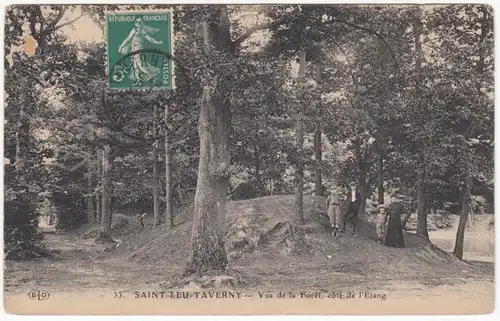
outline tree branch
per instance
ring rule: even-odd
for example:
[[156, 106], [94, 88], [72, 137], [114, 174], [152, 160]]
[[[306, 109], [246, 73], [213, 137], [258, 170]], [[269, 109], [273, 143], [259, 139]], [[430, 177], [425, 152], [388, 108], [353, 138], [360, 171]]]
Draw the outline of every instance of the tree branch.
[[54, 25], [56, 25], [62, 18], [67, 10], [67, 7], [63, 6], [59, 12], [58, 15], [51, 24]]
[[233, 41], [233, 48], [237, 49], [241, 44], [241, 43], [247, 39], [256, 32], [262, 30], [268, 29], [274, 26], [276, 26], [280, 24], [278, 23], [274, 23], [268, 22], [270, 23], [266, 23], [258, 24], [250, 28], [243, 34]]
[[379, 39], [386, 46], [394, 61], [395, 66], [397, 70], [400, 70], [399, 65], [397, 62], [397, 59], [395, 54], [392, 48], [389, 44], [385, 38], [389, 36], [384, 36], [380, 33], [370, 28], [365, 27], [343, 20], [333, 20], [330, 22], [335, 23], [341, 23], [346, 25], [352, 28], [360, 30], [373, 35]]
[[79, 16], [71, 20], [56, 26], [54, 30], [57, 30], [65, 26], [72, 24], [84, 16], [88, 14], [89, 13], [84, 13]]
[[[50, 24], [50, 27], [42, 31], [41, 34], [45, 34], [44, 35], [50, 32], [56, 31], [60, 29], [65, 26], [73, 24], [75, 22], [84, 16], [88, 14], [89, 13], [83, 13], [77, 17], [73, 19], [58, 25], [57, 24], [60, 20], [60, 18], [55, 20], [54, 22]], [[64, 11], [62, 10], [64, 15]]]
[[[379, 39], [388, 49], [394, 61], [397, 70], [399, 70], [399, 65], [396, 58], [394, 51], [385, 38], [390, 38], [391, 36], [387, 35], [383, 35], [373, 29], [355, 24], [344, 20], [339, 20], [335, 19], [327, 22], [325, 24], [341, 23], [346, 25], [352, 28], [360, 30], [373, 35]], [[244, 41], [254, 34], [255, 32], [277, 26], [284, 23], [285, 21], [284, 19], [276, 22], [270, 22], [266, 23], [258, 24], [254, 26], [249, 29], [243, 34], [233, 41], [233, 46], [235, 52], [238, 49], [242, 42]]]

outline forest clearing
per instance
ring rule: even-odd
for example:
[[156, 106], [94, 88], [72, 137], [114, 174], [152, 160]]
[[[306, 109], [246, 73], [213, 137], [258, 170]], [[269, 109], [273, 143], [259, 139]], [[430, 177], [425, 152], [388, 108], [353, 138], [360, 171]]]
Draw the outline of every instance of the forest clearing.
[[[4, 186], [4, 287], [7, 310], [15, 313], [112, 314], [124, 309], [130, 314], [248, 313], [295, 314], [445, 313], [468, 314], [492, 312], [494, 297], [494, 108], [493, 11], [488, 5], [393, 5], [161, 5], [110, 4], [104, 5], [13, 5], [6, 9], [5, 31]], [[281, 305], [265, 305], [264, 300], [286, 299]], [[193, 310], [192, 301], [203, 301], [203, 308]], [[156, 300], [168, 295], [168, 305]], [[231, 300], [231, 308], [217, 300]]]
[[[376, 243], [374, 225], [363, 221], [357, 238], [349, 237], [333, 239], [328, 230], [327, 218], [324, 212], [305, 216], [311, 229], [308, 239], [313, 248], [305, 254], [287, 253], [287, 245], [278, 243], [286, 233], [275, 230], [272, 241], [258, 247], [234, 248], [246, 235], [234, 238], [243, 227], [251, 235], [267, 235], [281, 222], [288, 222], [293, 216], [293, 196], [277, 196], [228, 203], [227, 235], [230, 266], [242, 276], [243, 285], [225, 285], [222, 289], [240, 291], [246, 299], [258, 300], [258, 292], [296, 291], [300, 292], [359, 291], [385, 294], [390, 303], [413, 304], [414, 309], [403, 309], [400, 313], [418, 313], [419, 302], [427, 309], [436, 303], [436, 297], [441, 302], [457, 299], [466, 303], [454, 311], [459, 314], [475, 309], [488, 313], [494, 306], [494, 232], [487, 226], [493, 215], [484, 215], [468, 233], [465, 242], [465, 262], [458, 261], [448, 253], [431, 247], [430, 243], [411, 233], [405, 234], [406, 249], [392, 249]], [[105, 251], [109, 244], [96, 244], [90, 236], [96, 230], [86, 225], [75, 231], [58, 234], [49, 232], [44, 240], [55, 255], [50, 258], [40, 258], [30, 262], [7, 262], [5, 286], [7, 301], [22, 297], [34, 288], [43, 288], [59, 298], [82, 298], [82, 303], [104, 304], [102, 300], [112, 298], [115, 290], [131, 297], [137, 292], [214, 290], [218, 287], [185, 287], [169, 288], [166, 281], [178, 278], [182, 271], [184, 258], [189, 246], [189, 236], [192, 225], [190, 211], [186, 210], [179, 218], [174, 229], [170, 231], [150, 227], [142, 228], [133, 216], [119, 215], [119, 221], [126, 220], [130, 222], [117, 229], [114, 238], [120, 241], [120, 247]], [[450, 227], [429, 232], [432, 241], [449, 251], [449, 242], [454, 243], [457, 221]], [[313, 199], [305, 197], [305, 213], [311, 213]], [[67, 313], [78, 313], [73, 306]], [[474, 234], [481, 234], [482, 238], [474, 238]], [[120, 304], [115, 311], [124, 309]], [[442, 311], [451, 312], [443, 306]], [[117, 304], [111, 300], [106, 304]]]

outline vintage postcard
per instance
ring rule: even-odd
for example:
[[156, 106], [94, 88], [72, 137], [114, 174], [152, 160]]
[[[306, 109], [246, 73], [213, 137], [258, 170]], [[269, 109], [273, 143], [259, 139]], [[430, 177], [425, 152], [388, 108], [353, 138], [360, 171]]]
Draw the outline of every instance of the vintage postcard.
[[218, 5], [40, 5], [8, 5], [4, 14], [4, 218], [4, 304], [6, 313], [24, 315], [452, 315], [490, 314], [494, 311], [495, 294], [493, 34], [493, 11], [490, 6], [466, 4], [421, 5], [286, 4]]

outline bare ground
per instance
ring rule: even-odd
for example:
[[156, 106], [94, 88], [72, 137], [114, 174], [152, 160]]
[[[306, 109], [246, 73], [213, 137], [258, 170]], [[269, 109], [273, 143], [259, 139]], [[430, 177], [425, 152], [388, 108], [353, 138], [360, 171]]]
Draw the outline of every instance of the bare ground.
[[[356, 237], [347, 234], [337, 240], [331, 237], [327, 227], [323, 226], [322, 209], [316, 210], [313, 204], [314, 198], [306, 198], [307, 227], [305, 231], [306, 248], [297, 248], [289, 234], [294, 229], [292, 197], [272, 197], [247, 201], [233, 202], [228, 205], [227, 229], [228, 233], [228, 250], [231, 268], [242, 274], [245, 285], [234, 288], [254, 297], [258, 291], [302, 291], [328, 293], [335, 291], [370, 291], [387, 293], [389, 300], [416, 300], [423, 304], [435, 304], [438, 297], [440, 302], [465, 302], [469, 305], [483, 306], [489, 302], [486, 312], [491, 311], [494, 299], [494, 256], [477, 251], [466, 255], [467, 262], [457, 260], [423, 240], [411, 234], [405, 234], [406, 248], [402, 249], [388, 248], [375, 242], [373, 226], [366, 221], [362, 223]], [[131, 221], [126, 233], [117, 233], [114, 239], [120, 239], [120, 246], [108, 252], [103, 251], [109, 245], [95, 244], [92, 238], [84, 238], [90, 229], [62, 234], [48, 233], [45, 238], [46, 245], [54, 252], [54, 257], [22, 262], [5, 262], [4, 285], [6, 301], [26, 297], [29, 291], [41, 289], [54, 293], [64, 293], [65, 297], [83, 297], [87, 295], [111, 296], [116, 291], [157, 291], [162, 289], [160, 284], [178, 276], [182, 271], [188, 247], [191, 224], [189, 210], [177, 218], [177, 226], [172, 230], [147, 227], [143, 229]], [[451, 231], [440, 231], [436, 238], [443, 244], [448, 244], [444, 235], [455, 238]]]

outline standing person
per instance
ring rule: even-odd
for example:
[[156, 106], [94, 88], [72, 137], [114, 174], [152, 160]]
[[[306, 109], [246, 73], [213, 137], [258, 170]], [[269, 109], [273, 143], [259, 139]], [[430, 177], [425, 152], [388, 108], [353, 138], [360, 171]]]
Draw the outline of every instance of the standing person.
[[385, 226], [387, 222], [388, 213], [386, 211], [386, 207], [383, 203], [378, 206], [378, 210], [376, 222], [376, 226], [377, 240], [381, 245], [384, 240], [385, 228]]
[[360, 194], [357, 190], [355, 183], [350, 183], [350, 192], [348, 196], [347, 209], [343, 218], [343, 226], [342, 231], [345, 232], [346, 228], [347, 221], [351, 222], [353, 229], [352, 234], [356, 237], [356, 227], [357, 223], [360, 200], [361, 199]]
[[405, 210], [404, 203], [405, 197], [400, 191], [396, 191], [392, 198], [392, 202], [389, 207], [389, 218], [385, 235], [384, 240], [384, 245], [392, 247], [404, 247], [404, 239], [402, 226], [401, 221], [401, 216]]
[[338, 189], [332, 188], [331, 192], [327, 199], [327, 213], [333, 230], [332, 235], [337, 237], [340, 230], [340, 223], [342, 219], [341, 211], [340, 206], [340, 198], [338, 194]]

